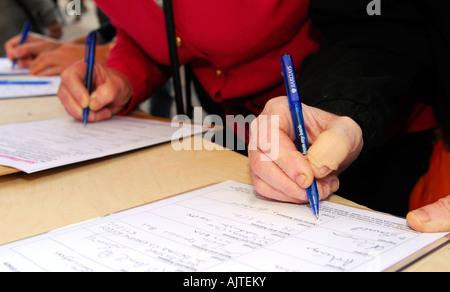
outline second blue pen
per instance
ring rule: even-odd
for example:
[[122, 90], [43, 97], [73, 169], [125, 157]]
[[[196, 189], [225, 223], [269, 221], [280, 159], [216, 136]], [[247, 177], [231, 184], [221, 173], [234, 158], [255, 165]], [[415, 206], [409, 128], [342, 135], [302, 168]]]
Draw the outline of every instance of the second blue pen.
[[[296, 136], [297, 148], [305, 157], [308, 149], [308, 142], [302, 109], [298, 88], [296, 80], [296, 75], [293, 63], [292, 58], [289, 54], [284, 54], [281, 58], [282, 70], [286, 88], [291, 113], [295, 129]], [[314, 179], [312, 185], [306, 189], [307, 195], [314, 214], [318, 219], [319, 215], [319, 198], [316, 180]]]
[[40, 80], [0, 80], [0, 85], [42, 85], [51, 84], [51, 82], [50, 81]]

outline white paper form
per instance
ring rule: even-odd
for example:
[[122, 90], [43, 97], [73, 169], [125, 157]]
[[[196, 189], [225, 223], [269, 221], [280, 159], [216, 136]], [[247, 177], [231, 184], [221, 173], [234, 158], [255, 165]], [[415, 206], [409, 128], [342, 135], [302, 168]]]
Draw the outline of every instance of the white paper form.
[[61, 80], [60, 76], [50, 76], [48, 77], [22, 77], [16, 80], [25, 81], [48, 81], [48, 84], [16, 84], [0, 85], [0, 99], [13, 98], [27, 97], [48, 96], [52, 96], [57, 94], [60, 86]]
[[13, 70], [12, 65], [12, 63], [9, 59], [5, 57], [6, 58], [0, 58], [0, 76], [19, 75], [28, 75], [29, 73], [29, 69], [18, 65], [17, 64]]
[[30, 173], [83, 161], [120, 153], [166, 142], [176, 139], [193, 135], [203, 132], [205, 128], [197, 126], [191, 128], [181, 123], [179, 127], [171, 126], [171, 122], [167, 122], [118, 116], [114, 116], [110, 119], [94, 123], [89, 123], [85, 126], [71, 117], [66, 117], [41, 121], [14, 124], [0, 125], [0, 165], [12, 167]]
[[403, 219], [326, 202], [320, 203], [320, 220], [316, 219], [308, 205], [299, 205], [270, 201], [256, 194], [252, 186], [229, 181], [223, 183], [72, 226], [20, 241], [0, 246], [0, 271], [381, 271], [446, 235], [444, 234], [422, 234], [410, 230]]

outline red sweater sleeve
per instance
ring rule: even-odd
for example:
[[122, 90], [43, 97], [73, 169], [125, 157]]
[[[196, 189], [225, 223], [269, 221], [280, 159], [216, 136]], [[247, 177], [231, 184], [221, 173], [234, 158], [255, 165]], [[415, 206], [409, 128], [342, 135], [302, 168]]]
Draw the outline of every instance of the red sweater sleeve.
[[106, 64], [109, 67], [119, 71], [128, 77], [133, 87], [133, 91], [132, 96], [126, 107], [119, 114], [123, 115], [129, 112], [143, 101], [148, 98], [159, 88], [166, 83], [169, 77], [167, 68], [161, 67], [148, 58], [148, 57], [134, 41], [123, 31], [118, 28], [116, 36], [116, 43]]

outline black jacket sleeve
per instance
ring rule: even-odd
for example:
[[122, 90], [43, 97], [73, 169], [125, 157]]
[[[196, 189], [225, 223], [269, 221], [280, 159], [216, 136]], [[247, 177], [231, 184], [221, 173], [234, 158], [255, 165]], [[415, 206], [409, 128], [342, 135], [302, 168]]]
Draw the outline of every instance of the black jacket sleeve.
[[105, 14], [97, 7], [97, 16], [100, 23], [100, 27], [96, 30], [97, 34], [97, 40], [98, 40], [100, 44], [106, 44], [110, 42], [115, 38], [117, 30], [116, 29], [112, 24], [110, 18]]
[[432, 61], [428, 34], [421, 12], [412, 0], [381, 0], [381, 15], [370, 16], [367, 12], [367, 6], [371, 0], [310, 0], [310, 17], [314, 23], [324, 34], [320, 50], [305, 59], [300, 71], [299, 80], [303, 102], [336, 114], [352, 117], [363, 130], [364, 148], [360, 157], [364, 157], [383, 143], [387, 127], [393, 117], [397, 107], [406, 99], [425, 68], [431, 67]]
[[439, 90], [435, 106], [435, 113], [440, 126], [442, 135], [446, 144], [448, 151], [450, 151], [450, 16], [450, 1], [446, 0], [430, 0], [421, 2], [427, 6], [425, 6], [426, 16], [426, 22], [429, 29], [430, 38], [430, 42], [433, 49], [433, 55], [436, 66], [437, 77], [436, 79], [439, 85]]

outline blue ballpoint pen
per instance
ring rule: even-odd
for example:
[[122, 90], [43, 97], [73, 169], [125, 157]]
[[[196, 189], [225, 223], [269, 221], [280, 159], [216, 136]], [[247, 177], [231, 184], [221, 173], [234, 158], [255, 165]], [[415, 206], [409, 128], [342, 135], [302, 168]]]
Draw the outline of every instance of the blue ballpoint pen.
[[[93, 87], [92, 81], [93, 77], [95, 61], [96, 38], [96, 34], [97, 33], [93, 32], [88, 35], [86, 43], [85, 56], [85, 61], [87, 65], [85, 80], [84, 79], [85, 86], [89, 94], [90, 95], [91, 95]], [[83, 122], [86, 126], [90, 110], [88, 105], [87, 107], [83, 109]]]
[[[19, 45], [22, 45], [26, 40], [31, 29], [31, 25], [30, 22], [26, 22], [24, 25], [23, 30], [22, 28], [21, 38], [19, 42]], [[12, 69], [14, 69], [17, 61], [17, 59], [14, 59], [12, 62]]]
[[52, 83], [50, 81], [38, 80], [0, 80], [0, 85], [44, 85]]
[[[292, 58], [289, 54], [284, 54], [281, 58], [282, 70], [286, 88], [291, 113], [295, 129], [296, 136], [297, 148], [305, 157], [308, 149], [308, 142], [300, 98], [300, 96], [296, 80], [296, 75], [293, 63]], [[316, 181], [315, 178], [311, 186], [307, 188], [307, 195], [314, 214], [318, 219], [319, 215], [319, 199]]]

